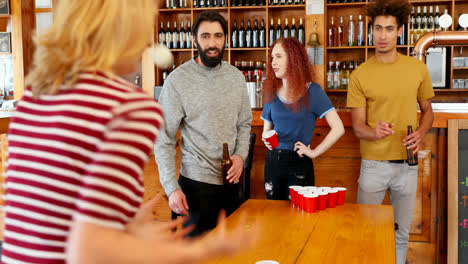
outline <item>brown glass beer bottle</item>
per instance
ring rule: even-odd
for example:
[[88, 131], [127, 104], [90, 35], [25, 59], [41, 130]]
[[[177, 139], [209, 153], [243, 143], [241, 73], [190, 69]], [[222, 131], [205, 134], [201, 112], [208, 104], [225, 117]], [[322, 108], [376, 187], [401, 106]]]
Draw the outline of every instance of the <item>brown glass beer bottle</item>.
[[[413, 153], [414, 149], [407, 149], [407, 157], [408, 155], [407, 161], [409, 166], [414, 166], [418, 165], [418, 161], [417, 156]], [[407, 128], [407, 133], [409, 136], [412, 132], [413, 134], [413, 130], [411, 125], [410, 124]]]
[[224, 185], [228, 185], [232, 184], [227, 178], [228, 172], [232, 165], [232, 162], [229, 155], [228, 145], [227, 143], [223, 143], [223, 156], [221, 164], [222, 170], [223, 183]]

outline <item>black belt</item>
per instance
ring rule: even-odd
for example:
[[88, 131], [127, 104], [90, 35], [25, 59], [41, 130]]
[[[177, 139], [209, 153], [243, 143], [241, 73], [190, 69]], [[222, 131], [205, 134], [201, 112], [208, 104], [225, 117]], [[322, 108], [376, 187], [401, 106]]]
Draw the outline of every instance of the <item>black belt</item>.
[[407, 163], [407, 160], [403, 159], [401, 160], [387, 160], [388, 163], [399, 163], [399, 164], [403, 163]]

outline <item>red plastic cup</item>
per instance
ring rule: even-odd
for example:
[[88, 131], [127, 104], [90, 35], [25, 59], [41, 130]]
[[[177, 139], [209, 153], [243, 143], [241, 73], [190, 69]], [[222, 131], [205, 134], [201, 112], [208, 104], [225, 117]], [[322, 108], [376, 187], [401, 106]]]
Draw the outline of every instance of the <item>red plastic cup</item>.
[[298, 203], [298, 207], [300, 210], [304, 210], [304, 194], [310, 193], [305, 190], [302, 189], [297, 191], [298, 195], [297, 196]]
[[346, 192], [347, 189], [343, 187], [337, 187], [333, 189], [337, 190], [337, 200], [336, 204], [339, 205], [344, 205], [345, 200], [345, 196]]
[[279, 144], [277, 136], [277, 132], [274, 130], [270, 130], [268, 131], [263, 133], [263, 137], [270, 145], [272, 149], [275, 149]]
[[334, 189], [330, 189], [328, 193], [327, 202], [327, 207], [330, 208], [334, 208], [336, 207], [337, 199], [337, 193], [338, 191]]
[[293, 207], [296, 207], [298, 205], [297, 200], [297, 189], [298, 191], [301, 187], [302, 186], [295, 185], [291, 185], [290, 187], [289, 185], [290, 197], [291, 203]]
[[304, 205], [305, 211], [309, 213], [313, 213], [316, 212], [318, 204], [318, 194], [315, 192], [311, 193], [304, 194]]
[[325, 210], [327, 206], [327, 199], [328, 193], [324, 190], [322, 190], [318, 192], [318, 209], [321, 210]]

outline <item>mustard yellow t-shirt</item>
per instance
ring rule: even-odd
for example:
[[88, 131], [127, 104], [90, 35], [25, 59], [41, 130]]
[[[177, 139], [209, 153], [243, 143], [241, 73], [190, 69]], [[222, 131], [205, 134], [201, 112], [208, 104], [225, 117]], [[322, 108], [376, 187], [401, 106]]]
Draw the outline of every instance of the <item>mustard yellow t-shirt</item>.
[[376, 160], [390, 160], [407, 159], [407, 153], [406, 148], [403, 144], [403, 140], [407, 133], [407, 126], [412, 124], [414, 132], [417, 127], [417, 106], [418, 102], [432, 98], [434, 94], [431, 81], [430, 76], [425, 64], [415, 58], [399, 54], [397, 60], [392, 63], [384, 63], [377, 61], [375, 57], [371, 58], [357, 68], [350, 77], [347, 98], [347, 107], [353, 108], [366, 107], [367, 126], [375, 128], [379, 120], [394, 124], [394, 134], [382, 139], [374, 141], [360, 140], [361, 155], [363, 159]]

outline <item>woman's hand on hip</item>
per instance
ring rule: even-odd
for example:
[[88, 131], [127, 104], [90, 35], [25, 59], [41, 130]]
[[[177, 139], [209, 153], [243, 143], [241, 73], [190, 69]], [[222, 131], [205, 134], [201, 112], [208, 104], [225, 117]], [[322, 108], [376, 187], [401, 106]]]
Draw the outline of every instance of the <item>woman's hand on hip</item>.
[[314, 150], [310, 149], [310, 147], [306, 145], [299, 141], [297, 142], [296, 142], [294, 146], [294, 150], [297, 152], [300, 157], [302, 157], [305, 155], [312, 159], [316, 157]]

